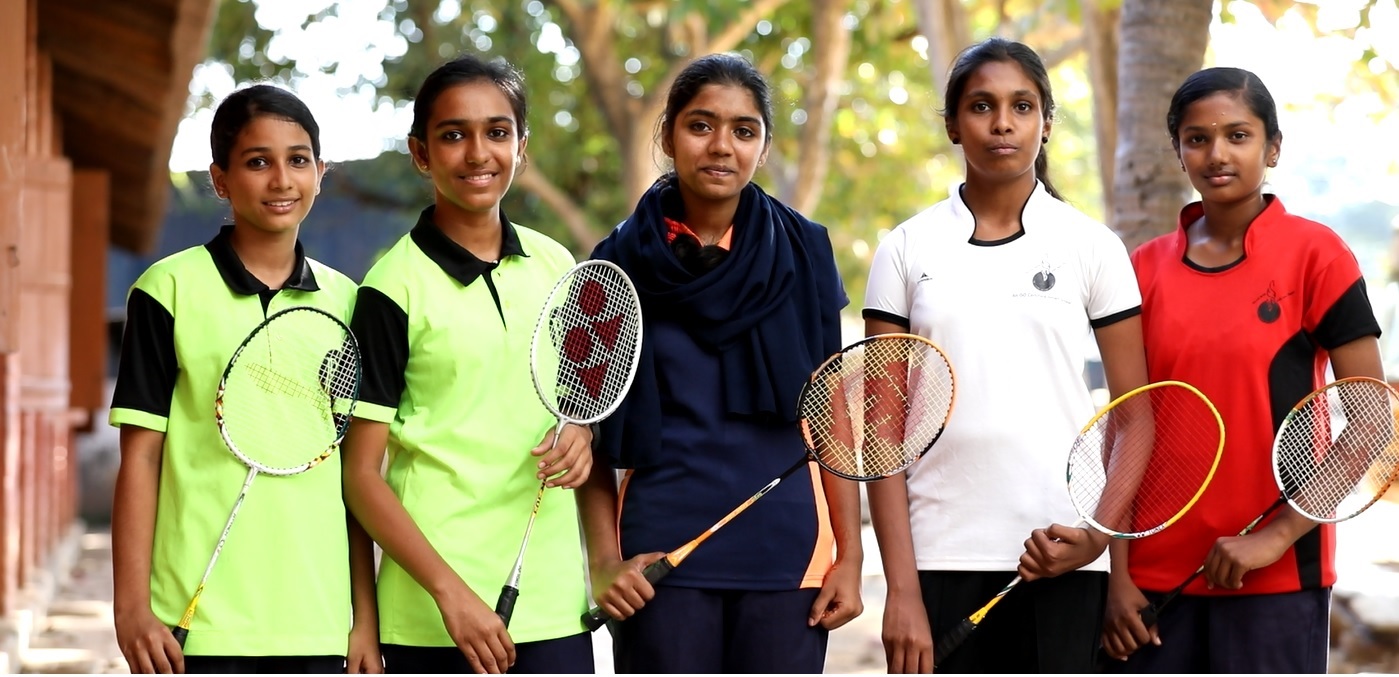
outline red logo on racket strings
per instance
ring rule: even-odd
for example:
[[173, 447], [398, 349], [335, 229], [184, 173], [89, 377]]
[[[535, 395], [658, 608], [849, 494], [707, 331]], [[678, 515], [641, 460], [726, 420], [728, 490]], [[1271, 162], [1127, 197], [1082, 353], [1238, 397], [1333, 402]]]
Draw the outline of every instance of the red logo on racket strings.
[[[593, 365], [584, 364], [593, 356], [596, 343], [601, 343], [603, 349], [608, 356], [615, 350], [624, 318], [620, 313], [610, 318], [589, 320], [585, 325], [569, 328], [565, 334], [563, 344], [563, 355], [590, 396], [595, 399], [600, 396], [606, 383], [611, 363], [605, 359]], [[577, 307], [587, 318], [597, 318], [606, 310], [609, 300], [605, 287], [596, 280], [585, 280], [579, 287], [576, 298]]]

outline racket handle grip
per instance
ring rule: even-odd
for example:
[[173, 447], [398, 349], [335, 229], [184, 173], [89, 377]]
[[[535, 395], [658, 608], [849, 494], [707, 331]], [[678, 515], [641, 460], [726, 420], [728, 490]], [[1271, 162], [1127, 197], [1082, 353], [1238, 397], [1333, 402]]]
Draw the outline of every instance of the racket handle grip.
[[1144, 626], [1149, 629], [1156, 625], [1158, 621], [1158, 609], [1154, 606], [1147, 606], [1139, 611], [1140, 618]]
[[177, 642], [178, 646], [183, 650], [189, 633], [188, 629], [177, 626], [171, 629], [172, 634]]
[[947, 633], [937, 639], [933, 648], [934, 656], [934, 669], [940, 666], [942, 662], [959, 648], [978, 626], [969, 619], [963, 619], [960, 623]]
[[494, 611], [503, 621], [507, 628], [509, 626], [516, 600], [519, 594], [519, 590], [509, 585], [502, 586], [501, 593]]
[[[645, 579], [654, 586], [671, 572], [675, 567], [666, 557], [648, 566], [643, 572]], [[581, 620], [589, 632], [593, 632], [605, 625], [608, 621], [613, 620], [607, 612], [599, 607], [594, 607], [581, 616]]]

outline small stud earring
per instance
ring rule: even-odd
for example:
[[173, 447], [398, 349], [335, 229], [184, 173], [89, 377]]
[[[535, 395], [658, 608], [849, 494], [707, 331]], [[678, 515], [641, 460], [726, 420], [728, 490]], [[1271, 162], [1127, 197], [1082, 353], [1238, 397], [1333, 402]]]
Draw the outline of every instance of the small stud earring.
[[955, 135], [951, 137], [951, 143], [954, 145], [960, 145], [960, 139], [959, 137]]
[[1049, 140], [1049, 138], [1047, 135], [1043, 136], [1042, 137], [1042, 144], [1047, 144]]

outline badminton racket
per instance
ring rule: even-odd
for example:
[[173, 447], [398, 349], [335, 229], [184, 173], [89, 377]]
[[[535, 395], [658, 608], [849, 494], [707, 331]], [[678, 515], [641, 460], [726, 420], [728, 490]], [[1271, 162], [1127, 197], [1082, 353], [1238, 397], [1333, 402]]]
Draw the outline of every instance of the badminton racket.
[[[557, 281], [539, 315], [531, 346], [531, 371], [536, 391], [544, 405], [557, 419], [553, 440], [555, 445], [565, 424], [588, 425], [603, 420], [620, 405], [635, 375], [642, 343], [641, 306], [633, 284], [621, 268], [609, 261], [591, 260], [576, 264]], [[540, 509], [548, 478], [540, 483], [515, 563], [498, 599], [495, 610], [508, 627], [519, 592], [520, 580], [530, 535]]]
[[[1383, 496], [1399, 472], [1399, 439], [1396, 435], [1395, 413], [1399, 395], [1383, 381], [1367, 377], [1347, 377], [1333, 382], [1307, 395], [1286, 415], [1275, 436], [1272, 451], [1273, 476], [1280, 491], [1278, 499], [1237, 534], [1244, 536], [1286, 504], [1308, 519], [1320, 523], [1337, 523], [1361, 514]], [[1155, 625], [1161, 612], [1205, 571], [1203, 565], [1158, 601], [1139, 612], [1146, 627]]]
[[277, 311], [254, 329], [233, 354], [219, 382], [214, 407], [217, 426], [227, 449], [249, 470], [205, 570], [180, 621], [171, 631], [183, 649], [201, 596], [256, 476], [260, 475], [289, 476], [309, 471], [332, 456], [342, 441], [358, 395], [361, 373], [360, 353], [354, 337], [343, 322], [324, 310], [300, 306]]
[[[1066, 466], [1066, 481], [1070, 499], [1081, 520], [1077, 527], [1091, 527], [1116, 539], [1138, 539], [1160, 532], [1181, 518], [1199, 500], [1215, 474], [1224, 448], [1224, 426], [1217, 409], [1202, 393], [1190, 385], [1175, 381], [1163, 381], [1142, 386], [1115, 399], [1095, 415], [1074, 440]], [[991, 611], [1023, 579], [1017, 576], [982, 607], [938, 638], [934, 645], [934, 669], [961, 646]]]
[[[812, 459], [827, 470], [843, 478], [859, 481], [880, 479], [904, 471], [928, 451], [941, 434], [952, 411], [955, 388], [954, 372], [945, 354], [928, 339], [908, 334], [885, 334], [863, 339], [834, 354], [815, 370], [799, 394], [798, 423], [807, 451], [796, 463], [695, 538], [644, 569], [643, 575], [653, 586], [683, 562], [696, 548], [799, 469], [807, 468]], [[612, 618], [598, 606], [583, 615], [584, 625], [593, 632]]]

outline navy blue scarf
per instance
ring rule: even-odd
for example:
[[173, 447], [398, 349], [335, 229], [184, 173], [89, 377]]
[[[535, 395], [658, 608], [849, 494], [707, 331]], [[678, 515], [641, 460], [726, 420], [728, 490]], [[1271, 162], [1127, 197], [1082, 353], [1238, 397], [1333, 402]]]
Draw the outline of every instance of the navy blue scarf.
[[[667, 241], [666, 217], [681, 220], [683, 208], [674, 177], [659, 180], [641, 197], [634, 212], [594, 249], [591, 257], [612, 261], [622, 267], [636, 286], [642, 304], [644, 328], [659, 320], [680, 324], [701, 346], [720, 355], [723, 403], [728, 414], [784, 422], [795, 421], [798, 393], [814, 368], [841, 348], [839, 311], [847, 302], [826, 228], [812, 222], [750, 183], [742, 192], [735, 218], [730, 254], [712, 270], [696, 275], [677, 258]], [[650, 331], [645, 330], [637, 376], [622, 406], [601, 425], [600, 444], [618, 467], [636, 467], [660, 445], [661, 405]]]

